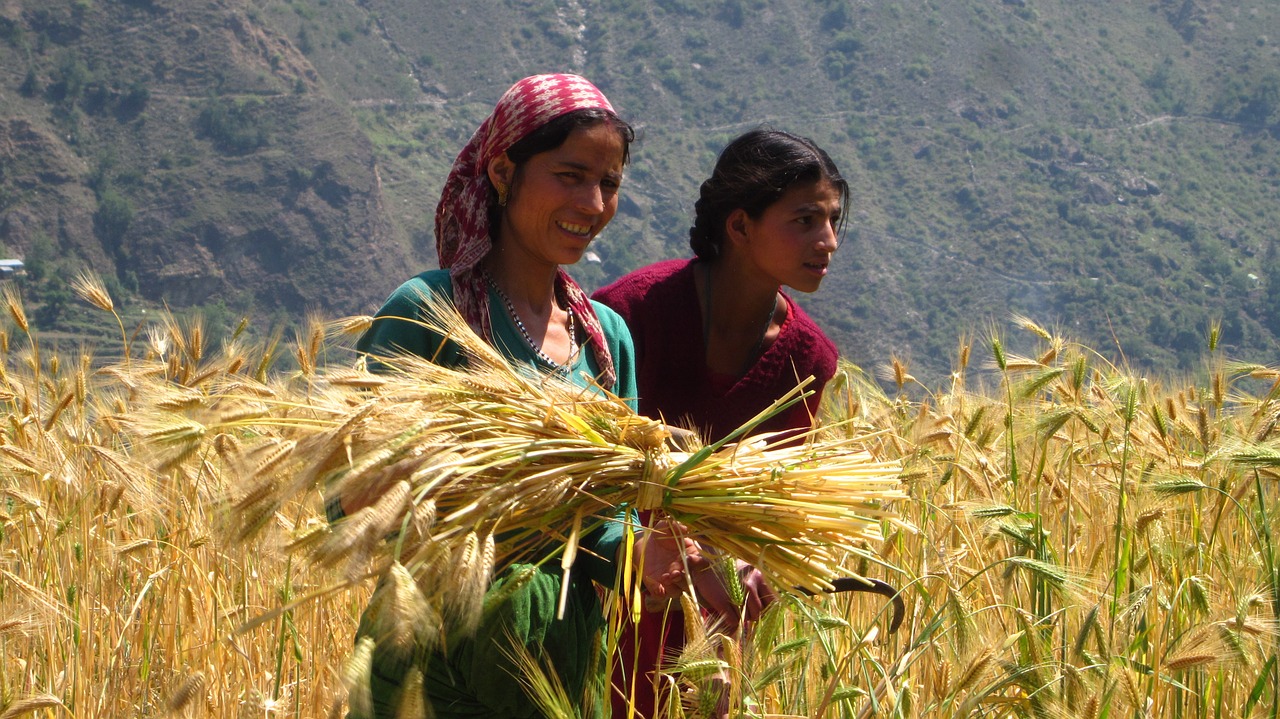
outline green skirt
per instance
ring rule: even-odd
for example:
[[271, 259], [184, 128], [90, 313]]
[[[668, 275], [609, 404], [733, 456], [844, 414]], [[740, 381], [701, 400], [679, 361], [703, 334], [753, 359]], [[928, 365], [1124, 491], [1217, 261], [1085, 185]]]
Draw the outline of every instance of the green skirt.
[[[580, 717], [605, 717], [602, 633], [604, 618], [597, 593], [590, 579], [579, 576], [571, 580], [563, 619], [556, 619], [562, 573], [558, 566], [536, 567], [534, 576], [496, 606], [490, 607], [475, 633], [451, 632], [442, 645], [413, 661], [391, 661], [375, 644], [370, 685], [375, 719], [398, 717], [413, 664], [419, 664], [427, 707], [426, 715], [436, 719], [535, 718], [544, 716], [530, 697], [512, 656], [514, 639], [548, 672], [554, 672]], [[490, 597], [499, 591], [528, 565], [515, 565], [504, 570], [489, 588]], [[369, 621], [363, 616], [357, 638], [368, 634]], [[351, 713], [348, 719], [368, 719]]]

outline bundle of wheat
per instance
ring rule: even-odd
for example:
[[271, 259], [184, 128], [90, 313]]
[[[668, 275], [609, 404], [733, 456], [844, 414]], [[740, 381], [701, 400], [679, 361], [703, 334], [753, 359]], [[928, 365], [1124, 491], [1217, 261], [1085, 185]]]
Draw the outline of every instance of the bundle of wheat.
[[[455, 342], [469, 360], [465, 369], [453, 369], [411, 357], [385, 358], [378, 374], [348, 369], [308, 378], [303, 387], [266, 386], [229, 372], [204, 384], [200, 391], [171, 387], [141, 401], [152, 410], [115, 419], [155, 452], [155, 462], [170, 466], [213, 450], [227, 469], [242, 478], [239, 492], [227, 501], [241, 537], [249, 536], [290, 500], [317, 488], [356, 510], [329, 526], [314, 526], [294, 543], [324, 565], [346, 561], [353, 581], [398, 562], [409, 569], [445, 614], [466, 623], [476, 619], [492, 572], [518, 559], [544, 561], [558, 553], [565, 569], [572, 567], [580, 536], [617, 516], [619, 506], [662, 510], [720, 551], [757, 565], [779, 585], [827, 590], [847, 553], [857, 553], [893, 514], [884, 503], [900, 497], [896, 464], [878, 462], [847, 440], [828, 440], [815, 435], [781, 444], [766, 437], [740, 444], [718, 443], [685, 455], [667, 450], [663, 425], [636, 414], [618, 397], [573, 385], [562, 377], [523, 375], [471, 331], [449, 306], [431, 305], [431, 329]], [[802, 396], [799, 389], [759, 417], [757, 423]], [[135, 363], [133, 372], [151, 371]]]

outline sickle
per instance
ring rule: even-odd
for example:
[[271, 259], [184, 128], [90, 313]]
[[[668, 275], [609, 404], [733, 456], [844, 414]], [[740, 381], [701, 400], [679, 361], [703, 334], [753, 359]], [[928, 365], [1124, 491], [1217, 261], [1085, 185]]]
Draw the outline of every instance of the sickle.
[[[889, 633], [896, 633], [903, 620], [905, 612], [905, 603], [897, 589], [883, 581], [858, 577], [841, 577], [831, 581], [833, 588], [824, 593], [849, 592], [864, 592], [877, 594], [890, 599], [893, 603], [893, 614], [889, 629]], [[797, 588], [799, 592], [812, 597], [815, 592], [802, 588]]]

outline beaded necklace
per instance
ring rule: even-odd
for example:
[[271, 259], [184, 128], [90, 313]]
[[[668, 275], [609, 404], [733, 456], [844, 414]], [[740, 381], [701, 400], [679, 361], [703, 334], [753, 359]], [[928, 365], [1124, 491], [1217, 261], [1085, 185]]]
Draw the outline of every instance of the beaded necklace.
[[[485, 278], [488, 284], [498, 295], [503, 302], [509, 315], [522, 337], [538, 358], [553, 367], [560, 368], [560, 364], [545, 354], [539, 345], [534, 342], [508, 296], [486, 271]], [[566, 366], [571, 363], [578, 350], [576, 338], [576, 325], [573, 310], [570, 308], [566, 310], [567, 316], [567, 322], [566, 327], [570, 341], [568, 357], [565, 364]]]

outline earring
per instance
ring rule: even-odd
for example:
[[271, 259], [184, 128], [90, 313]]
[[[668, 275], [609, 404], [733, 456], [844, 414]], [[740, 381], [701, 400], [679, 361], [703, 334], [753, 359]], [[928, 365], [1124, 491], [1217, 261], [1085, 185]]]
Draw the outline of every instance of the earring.
[[505, 184], [499, 184], [495, 187], [498, 197], [498, 205], [505, 207], [508, 200], [508, 186]]

